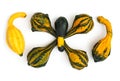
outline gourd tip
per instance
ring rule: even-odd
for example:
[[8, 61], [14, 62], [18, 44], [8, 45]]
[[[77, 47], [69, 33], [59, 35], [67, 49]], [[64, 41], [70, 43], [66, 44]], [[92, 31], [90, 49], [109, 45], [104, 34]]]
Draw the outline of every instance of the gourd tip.
[[104, 58], [99, 56], [94, 55], [93, 58], [94, 58], [94, 62], [99, 62], [104, 60]]
[[98, 16], [97, 19], [98, 22], [102, 23], [104, 21], [104, 17], [102, 16]]
[[19, 54], [19, 56], [23, 56], [23, 52], [22, 54]]
[[32, 32], [37, 31], [36, 29], [32, 27], [32, 29], [31, 27]]
[[29, 61], [28, 64], [29, 65], [30, 65]]

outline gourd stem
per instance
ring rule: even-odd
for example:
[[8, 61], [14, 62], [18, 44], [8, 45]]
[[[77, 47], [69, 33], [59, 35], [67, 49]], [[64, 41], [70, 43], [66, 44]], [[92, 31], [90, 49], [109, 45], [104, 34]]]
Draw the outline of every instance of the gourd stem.
[[45, 47], [49, 48], [53, 48], [57, 45], [57, 41], [56, 43], [57, 40], [54, 40], [54, 41]]
[[64, 39], [64, 43], [65, 51], [68, 52], [68, 55], [69, 53], [72, 49], [69, 47], [65, 41]]
[[49, 33], [55, 37], [57, 37], [55, 33], [55, 31], [52, 27], [51, 29], [48, 29]]

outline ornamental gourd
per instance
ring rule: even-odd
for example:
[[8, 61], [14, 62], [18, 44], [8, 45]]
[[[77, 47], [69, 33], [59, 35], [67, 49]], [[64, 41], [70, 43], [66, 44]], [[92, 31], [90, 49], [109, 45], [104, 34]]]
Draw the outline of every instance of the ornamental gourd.
[[80, 69], [78, 70], [85, 68], [83, 67], [87, 67], [88, 63], [88, 57], [85, 51], [81, 50], [78, 50], [70, 48], [66, 43], [65, 41], [65, 50], [69, 58], [71, 64], [73, 68]]
[[106, 27], [106, 31], [107, 33], [105, 37], [97, 42], [93, 48], [92, 52], [92, 56], [93, 56], [95, 62], [103, 61], [104, 60], [110, 55], [111, 47], [112, 31], [112, 27], [110, 22], [108, 22], [110, 21], [105, 18], [101, 16], [100, 15], [97, 19], [99, 23], [101, 23], [105, 25]]
[[53, 35], [54, 36], [56, 36], [55, 33], [54, 29], [52, 28], [51, 23], [49, 19], [48, 14], [40, 13], [36, 13], [32, 16], [31, 21], [31, 26], [32, 26], [31, 30], [34, 31], [38, 31], [47, 32]]
[[16, 53], [21, 56], [23, 55], [23, 52], [25, 47], [25, 43], [24, 38], [20, 30], [16, 28], [13, 24], [14, 19], [15, 19], [19, 17], [24, 17], [22, 18], [26, 17], [26, 13], [22, 12], [18, 12], [14, 14], [9, 18], [8, 23], [8, 25], [6, 35], [6, 40], [9, 47]]
[[91, 16], [90, 16], [86, 14], [79, 14], [81, 15], [76, 15], [71, 29], [69, 30], [66, 36], [66, 38], [76, 34], [80, 34], [87, 33], [90, 31], [91, 31], [92, 27], [93, 29], [94, 23]]
[[66, 18], [64, 17], [60, 17], [56, 20], [55, 25], [56, 34], [57, 42], [58, 50], [62, 52], [63, 50], [64, 52], [64, 38], [66, 34], [68, 27], [68, 22]]
[[29, 52], [27, 57], [28, 65], [30, 65], [34, 67], [38, 67], [45, 66], [45, 65], [47, 62], [49, 58], [50, 54], [52, 50], [55, 46], [56, 44], [56, 40], [52, 42], [52, 43], [45, 47], [36, 47], [34, 48]]

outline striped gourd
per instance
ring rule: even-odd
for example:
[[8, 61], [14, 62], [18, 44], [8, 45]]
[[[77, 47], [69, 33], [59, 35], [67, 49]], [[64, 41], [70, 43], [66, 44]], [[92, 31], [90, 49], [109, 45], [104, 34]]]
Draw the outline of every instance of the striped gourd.
[[47, 62], [49, 58], [50, 54], [52, 50], [56, 45], [56, 40], [52, 42], [52, 43], [45, 47], [37, 47], [32, 49], [29, 53], [27, 57], [28, 63], [30, 66], [35, 67], [40, 67], [45, 66], [45, 65]]
[[53, 35], [54, 37], [55, 35], [55, 31], [54, 30], [51, 26], [51, 24], [48, 14], [39, 13], [35, 13], [32, 17], [31, 19], [32, 31], [40, 31], [47, 32]]
[[6, 40], [9, 47], [16, 53], [21, 56], [23, 55], [24, 47], [25, 47], [25, 43], [24, 38], [20, 30], [16, 28], [13, 24], [14, 19], [18, 18], [19, 17], [24, 17], [22, 18], [26, 17], [26, 13], [22, 12], [18, 12], [14, 14], [9, 18], [8, 22], [8, 26], [6, 34]]
[[82, 68], [87, 67], [88, 63], [88, 57], [85, 51], [80, 50], [76, 50], [69, 47], [66, 43], [65, 41], [65, 50], [67, 53], [71, 64], [73, 68], [75, 68], [79, 70], [84, 69]]
[[72, 28], [69, 30], [66, 36], [66, 38], [76, 34], [85, 33], [89, 32], [93, 27], [94, 23], [91, 16], [90, 16], [86, 14], [79, 14], [81, 15], [76, 15], [74, 20]]
[[98, 19], [98, 22], [104, 24], [106, 26], [107, 34], [104, 38], [97, 42], [93, 48], [92, 53], [93, 57], [95, 62], [103, 61], [104, 60], [110, 55], [111, 47], [112, 31], [112, 27], [111, 24], [108, 20], [101, 16], [100, 16], [96, 19]]

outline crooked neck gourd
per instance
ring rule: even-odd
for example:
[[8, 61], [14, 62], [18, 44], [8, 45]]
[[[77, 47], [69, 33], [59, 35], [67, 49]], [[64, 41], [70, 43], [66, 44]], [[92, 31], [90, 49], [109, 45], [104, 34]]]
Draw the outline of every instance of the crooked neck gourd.
[[104, 24], [106, 28], [106, 36], [102, 39], [97, 42], [94, 46], [92, 51], [92, 55], [94, 59], [95, 62], [103, 61], [104, 60], [110, 55], [111, 47], [112, 31], [112, 27], [110, 21], [105, 18], [101, 16], [100, 15], [97, 19], [99, 23]]

